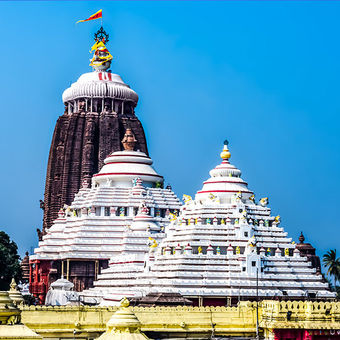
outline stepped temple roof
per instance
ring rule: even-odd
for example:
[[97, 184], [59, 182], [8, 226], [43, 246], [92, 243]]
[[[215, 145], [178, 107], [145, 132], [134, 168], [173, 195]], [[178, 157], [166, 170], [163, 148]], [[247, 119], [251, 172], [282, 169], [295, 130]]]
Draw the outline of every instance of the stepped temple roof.
[[162, 189], [163, 177], [156, 172], [152, 165], [153, 161], [143, 152], [126, 150], [111, 153], [105, 160], [104, 165], [97, 175], [93, 175], [91, 188], [86, 182], [76, 195], [71, 205], [60, 210], [58, 217], [39, 243], [39, 247], [35, 249], [35, 254], [30, 257], [31, 260], [82, 259], [108, 259], [113, 255], [118, 253], [124, 246], [124, 230], [145, 230], [148, 236], [157, 231], [159, 235], [155, 237], [164, 237], [164, 232], [160, 233], [169, 223], [167, 216], [170, 212], [178, 211], [181, 205], [179, 199], [170, 189]]
[[108, 268], [103, 270], [92, 288], [84, 292], [85, 297], [96, 297], [104, 305], [116, 304], [124, 296], [138, 300], [149, 294], [176, 293], [193, 300], [203, 298], [219, 300], [223, 306], [227, 297], [255, 298], [257, 294], [262, 298], [273, 298], [277, 297], [298, 298], [310, 297], [331, 298], [335, 296], [329, 289], [328, 285], [307, 257], [301, 255], [299, 249], [280, 225], [280, 216], [273, 216], [268, 205], [268, 198], [261, 198], [257, 203], [253, 193], [241, 178], [241, 171], [229, 163], [230, 153], [226, 143], [221, 154], [222, 163], [210, 171], [210, 178], [204, 182], [202, 190], [198, 191], [194, 200], [189, 195], [184, 195], [185, 204], [181, 209], [179, 216], [170, 215], [172, 221], [166, 228], [165, 235], [155, 247], [149, 249], [149, 253], [137, 258], [134, 253], [136, 248], [148, 243], [148, 234], [133, 230], [125, 233], [124, 242], [129, 245], [123, 252], [115, 254], [111, 259]]

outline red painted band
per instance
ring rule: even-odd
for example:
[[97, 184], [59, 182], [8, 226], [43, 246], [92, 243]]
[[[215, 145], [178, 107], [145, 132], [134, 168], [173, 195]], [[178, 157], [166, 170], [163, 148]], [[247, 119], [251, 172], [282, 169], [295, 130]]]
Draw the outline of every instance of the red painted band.
[[112, 263], [112, 265], [114, 264], [118, 265], [116, 264], [121, 264], [136, 263], [144, 263], [144, 261], [129, 261], [125, 262], [109, 262], [110, 266]]
[[205, 181], [203, 184], [219, 183], [226, 183], [239, 184], [243, 184], [248, 185], [248, 183], [243, 181], [239, 182], [227, 181]]
[[108, 156], [107, 155], [107, 159], [109, 157], [124, 157], [129, 156], [134, 157], [138, 157], [150, 159], [152, 158], [146, 156], [140, 155], [128, 154], [128, 153], [126, 154], [121, 154], [117, 155], [111, 154]]
[[139, 162], [130, 161], [127, 161], [123, 162], [111, 162], [105, 163], [106, 165], [109, 164], [127, 164], [125, 163], [134, 164], [145, 164], [147, 163]]
[[111, 175], [138, 175], [145, 176], [156, 177], [163, 178], [163, 176], [151, 174], [141, 173], [103, 173], [101, 174], [97, 174], [92, 177], [94, 177], [98, 176]]
[[[204, 193], [222, 192], [232, 192], [236, 193], [240, 192], [239, 190], [210, 190], [208, 191], [198, 191], [197, 194]], [[248, 193], [253, 194], [253, 192], [247, 191], [241, 191], [241, 194], [242, 193]]]

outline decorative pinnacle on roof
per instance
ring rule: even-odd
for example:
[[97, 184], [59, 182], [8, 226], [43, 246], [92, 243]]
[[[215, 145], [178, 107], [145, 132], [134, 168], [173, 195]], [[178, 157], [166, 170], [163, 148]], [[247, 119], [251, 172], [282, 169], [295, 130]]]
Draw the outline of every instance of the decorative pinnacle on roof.
[[228, 144], [229, 144], [228, 140], [225, 140], [224, 142], [224, 146], [223, 150], [220, 155], [220, 158], [221, 156], [222, 160], [226, 160], [227, 161], [231, 156], [231, 155], [228, 148]]
[[96, 32], [94, 37], [95, 43], [92, 47], [90, 52], [91, 54], [93, 50], [95, 51], [92, 59], [91, 60], [90, 66], [91, 66], [97, 71], [106, 71], [110, 66], [113, 58], [109, 51], [108, 50], [105, 45], [109, 40], [109, 36], [102, 27]]
[[128, 299], [125, 297], [120, 301], [120, 307], [129, 307], [130, 303]]
[[123, 138], [121, 142], [125, 150], [133, 151], [137, 140], [134, 135], [131, 128], [127, 128]]
[[305, 240], [305, 238], [302, 232], [301, 233], [299, 237], [300, 244], [303, 244]]
[[101, 41], [104, 43], [108, 43], [109, 41], [109, 34], [104, 30], [102, 26], [101, 27], [94, 35], [94, 39], [96, 42]]

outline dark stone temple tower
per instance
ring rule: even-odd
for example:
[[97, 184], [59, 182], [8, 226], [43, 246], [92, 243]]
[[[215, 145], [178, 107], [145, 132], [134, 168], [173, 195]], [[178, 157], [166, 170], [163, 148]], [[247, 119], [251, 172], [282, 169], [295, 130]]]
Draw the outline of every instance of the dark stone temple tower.
[[58, 118], [53, 135], [48, 162], [44, 200], [44, 210], [43, 233], [51, 226], [53, 221], [58, 215], [58, 211], [65, 205], [69, 205], [82, 185], [87, 185], [92, 177], [101, 167], [106, 156], [113, 151], [123, 150], [122, 140], [127, 128], [131, 129], [137, 140], [136, 149], [148, 154], [144, 131], [141, 123], [135, 115], [135, 110], [138, 100], [138, 96], [129, 86], [124, 83], [119, 75], [112, 73], [109, 69], [112, 57], [103, 42], [108, 41], [105, 31], [100, 37], [96, 36], [96, 42], [92, 49], [96, 51], [90, 64], [93, 68], [93, 72], [84, 74], [63, 93], [63, 100], [65, 107], [64, 114]]

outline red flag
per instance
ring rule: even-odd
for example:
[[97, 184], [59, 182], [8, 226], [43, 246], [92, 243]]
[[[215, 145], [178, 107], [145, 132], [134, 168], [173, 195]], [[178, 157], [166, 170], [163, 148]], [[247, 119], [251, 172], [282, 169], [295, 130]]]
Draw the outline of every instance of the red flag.
[[99, 10], [99, 11], [92, 15], [88, 18], [84, 20], [79, 20], [77, 23], [88, 21], [97, 19], [102, 18], [102, 9]]

